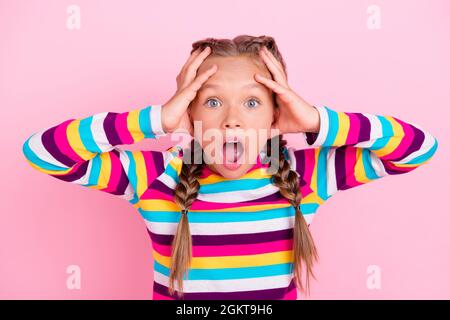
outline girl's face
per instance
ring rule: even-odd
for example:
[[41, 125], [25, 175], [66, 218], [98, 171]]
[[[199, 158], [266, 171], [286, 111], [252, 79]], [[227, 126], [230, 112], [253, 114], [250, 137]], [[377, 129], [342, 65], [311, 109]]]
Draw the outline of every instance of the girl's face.
[[[214, 64], [218, 65], [218, 70], [203, 84], [190, 106], [189, 115], [194, 125], [194, 138], [201, 143], [207, 165], [213, 171], [227, 178], [233, 179], [242, 176], [256, 163], [256, 158], [268, 139], [274, 135], [271, 128], [278, 113], [274, 103], [272, 90], [255, 80], [253, 74], [258, 73], [272, 79], [271, 73], [260, 59], [256, 61], [248, 56], [226, 57], [211, 56], [204, 60], [196, 73], [200, 73]], [[236, 144], [225, 142], [236, 139], [241, 142]]]

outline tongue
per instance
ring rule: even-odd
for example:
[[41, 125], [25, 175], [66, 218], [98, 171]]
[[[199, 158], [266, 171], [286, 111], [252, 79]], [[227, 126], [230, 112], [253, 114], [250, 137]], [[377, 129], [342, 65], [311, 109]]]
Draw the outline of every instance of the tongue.
[[225, 162], [236, 162], [237, 160], [237, 144], [235, 143], [225, 143], [223, 147], [224, 158]]

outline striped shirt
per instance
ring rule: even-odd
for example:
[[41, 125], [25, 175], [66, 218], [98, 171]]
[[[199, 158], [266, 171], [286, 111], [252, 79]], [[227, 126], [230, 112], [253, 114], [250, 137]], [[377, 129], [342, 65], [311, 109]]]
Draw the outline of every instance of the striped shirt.
[[[192, 204], [188, 216], [193, 243], [193, 261], [184, 282], [184, 299], [297, 299], [297, 292], [293, 280], [293, 229], [295, 210], [272, 183], [271, 177], [266, 170], [268, 166], [264, 160], [265, 154], [260, 153], [251, 169], [238, 179], [227, 179], [205, 167], [199, 179], [200, 187], [198, 197]], [[23, 152], [28, 163], [37, 170], [61, 180], [103, 191], [123, 198], [137, 209], [145, 222], [152, 246], [154, 265], [153, 299], [178, 299], [176, 295], [170, 296], [168, 292], [171, 245], [181, 213], [174, 200], [174, 189], [178, 182], [182, 164], [183, 147], [174, 146], [163, 152], [142, 150], [130, 151], [119, 148], [121, 144], [132, 144], [144, 139], [166, 135], [161, 126], [161, 105], [152, 105], [122, 113], [105, 112], [81, 119], [71, 119], [33, 134], [23, 143]], [[285, 148], [284, 152], [292, 169], [298, 174], [302, 197], [300, 209], [309, 226], [320, 205], [340, 190], [345, 190], [390, 175], [406, 173], [429, 161], [436, 151], [438, 144], [436, 138], [415, 124], [405, 122], [395, 117], [361, 113], [340, 112], [325, 106], [316, 106], [320, 116], [320, 128], [318, 133], [303, 133], [309, 147], [304, 149]]]

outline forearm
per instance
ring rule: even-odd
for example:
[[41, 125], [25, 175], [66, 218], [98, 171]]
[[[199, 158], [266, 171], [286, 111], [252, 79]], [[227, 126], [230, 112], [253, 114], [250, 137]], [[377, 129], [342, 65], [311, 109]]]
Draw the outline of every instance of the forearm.
[[158, 104], [121, 113], [109, 112], [103, 112], [85, 118], [67, 120], [55, 126], [37, 132], [29, 137], [23, 144], [23, 153], [33, 167], [45, 170], [49, 173], [60, 173], [77, 164], [93, 158], [98, 154], [110, 151], [117, 145], [135, 143], [145, 138], [153, 138], [164, 133], [161, 126], [161, 108]]
[[429, 132], [418, 127], [418, 126], [399, 119], [395, 117], [371, 114], [367, 113], [347, 112], [337, 111], [327, 107], [319, 106], [320, 124], [319, 132], [315, 133], [311, 132], [305, 134], [308, 145], [315, 147], [333, 147], [352, 146], [370, 150], [374, 155], [384, 161], [388, 170], [408, 171], [414, 167], [421, 165], [431, 158], [437, 148], [437, 139]]

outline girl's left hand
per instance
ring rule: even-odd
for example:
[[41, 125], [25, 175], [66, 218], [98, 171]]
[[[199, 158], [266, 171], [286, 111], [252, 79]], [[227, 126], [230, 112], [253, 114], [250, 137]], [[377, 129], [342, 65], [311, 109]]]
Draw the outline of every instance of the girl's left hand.
[[276, 102], [279, 108], [277, 116], [272, 128], [280, 130], [280, 134], [286, 133], [319, 132], [320, 120], [318, 110], [313, 106], [309, 104], [305, 101], [290, 88], [287, 82], [287, 77], [280, 62], [276, 59], [270, 51], [264, 46], [259, 53], [261, 58], [265, 63], [272, 75], [274, 80], [265, 77], [259, 74], [255, 74], [255, 80], [263, 84], [273, 91], [276, 95]]

